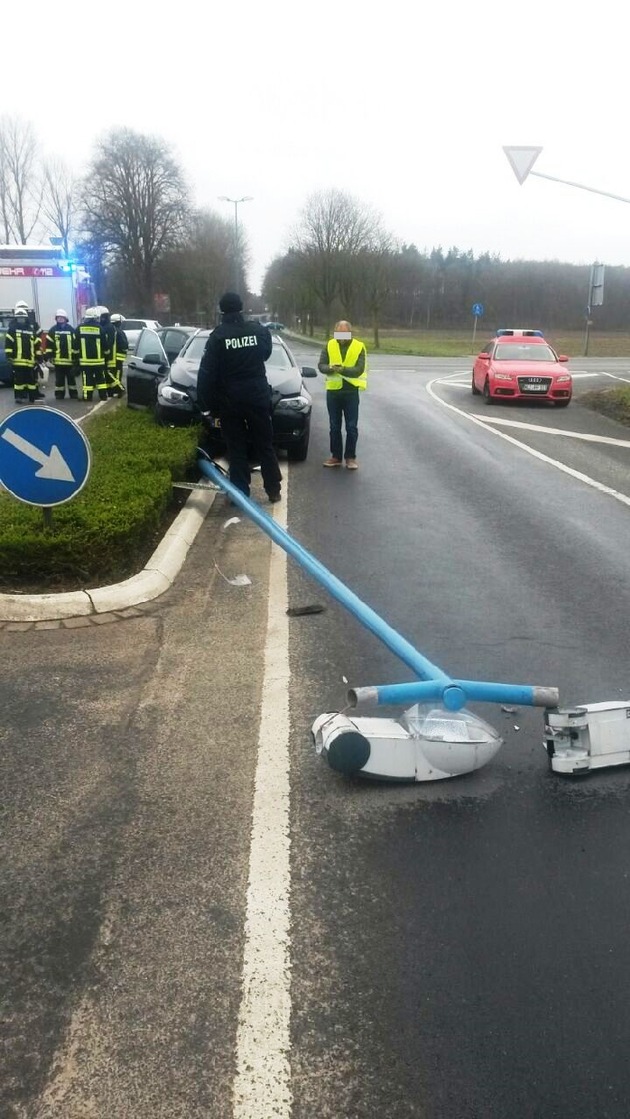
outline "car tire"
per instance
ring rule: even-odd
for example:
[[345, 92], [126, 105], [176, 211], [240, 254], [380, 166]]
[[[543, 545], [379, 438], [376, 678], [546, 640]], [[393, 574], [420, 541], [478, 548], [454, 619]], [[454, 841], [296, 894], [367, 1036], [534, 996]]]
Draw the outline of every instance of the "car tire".
[[487, 377], [484, 383], [483, 394], [486, 405], [492, 405], [496, 402], [490, 391], [489, 380]]
[[476, 386], [474, 378], [474, 374], [473, 373], [471, 381], [471, 385], [472, 395], [480, 395], [480, 391]]
[[308, 429], [297, 444], [287, 448], [287, 458], [289, 462], [304, 462], [307, 458], [309, 443], [310, 432]]

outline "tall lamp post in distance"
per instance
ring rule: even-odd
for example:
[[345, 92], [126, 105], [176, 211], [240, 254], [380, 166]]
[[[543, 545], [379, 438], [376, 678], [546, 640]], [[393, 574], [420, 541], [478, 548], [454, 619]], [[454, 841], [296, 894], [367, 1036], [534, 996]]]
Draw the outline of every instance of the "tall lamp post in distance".
[[234, 290], [238, 291], [240, 276], [240, 260], [238, 234], [238, 204], [252, 200], [253, 196], [244, 196], [238, 199], [233, 199], [226, 196], [219, 196], [220, 200], [232, 203], [234, 206]]

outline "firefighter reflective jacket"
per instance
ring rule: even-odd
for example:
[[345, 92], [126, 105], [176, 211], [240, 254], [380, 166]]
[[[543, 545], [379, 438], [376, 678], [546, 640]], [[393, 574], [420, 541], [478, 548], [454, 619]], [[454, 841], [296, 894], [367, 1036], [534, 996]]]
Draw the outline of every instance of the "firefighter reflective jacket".
[[112, 367], [123, 362], [128, 352], [128, 340], [124, 330], [115, 327], [114, 343], [112, 351], [110, 355], [109, 366]]
[[8, 361], [15, 367], [32, 368], [41, 356], [41, 341], [31, 325], [20, 327], [12, 320], [5, 336], [5, 351]]
[[326, 349], [330, 366], [342, 366], [348, 370], [348, 375], [335, 373], [327, 374], [326, 383], [326, 391], [334, 391], [351, 386], [363, 391], [367, 384], [366, 351], [364, 343], [356, 339], [352, 339], [345, 350], [343, 357], [339, 341], [333, 338], [328, 341]]
[[99, 324], [85, 323], [76, 328], [76, 353], [79, 366], [85, 368], [102, 366], [110, 355], [107, 346], [107, 338]]
[[47, 341], [45, 355], [55, 366], [71, 366], [75, 363], [76, 341], [76, 332], [70, 324], [62, 325], [54, 325], [47, 333]]

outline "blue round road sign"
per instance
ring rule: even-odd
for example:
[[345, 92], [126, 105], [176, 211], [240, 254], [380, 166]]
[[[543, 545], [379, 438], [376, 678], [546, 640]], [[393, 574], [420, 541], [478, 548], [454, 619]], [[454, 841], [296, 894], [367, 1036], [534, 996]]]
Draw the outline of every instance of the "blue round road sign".
[[14, 411], [0, 423], [0, 481], [11, 494], [23, 502], [38, 506], [47, 507], [64, 503], [75, 497], [83, 487], [89, 474], [91, 464], [89, 443], [80, 427], [64, 413], [52, 408], [37, 406]]
[[474, 303], [472, 307], [472, 312], [474, 316], [479, 317], [483, 316], [484, 312], [484, 305], [480, 303]]

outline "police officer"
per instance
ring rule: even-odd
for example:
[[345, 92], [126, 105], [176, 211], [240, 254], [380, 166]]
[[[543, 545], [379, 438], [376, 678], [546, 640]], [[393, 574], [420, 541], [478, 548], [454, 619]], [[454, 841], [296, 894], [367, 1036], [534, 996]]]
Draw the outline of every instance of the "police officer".
[[356, 450], [358, 434], [359, 393], [366, 388], [367, 378], [366, 348], [364, 343], [353, 337], [351, 324], [345, 319], [335, 324], [333, 336], [321, 353], [318, 368], [326, 377], [326, 400], [329, 417], [330, 437], [330, 457], [323, 462], [324, 467], [341, 467], [344, 455], [342, 421], [345, 420], [345, 462], [348, 469], [357, 469]]
[[17, 305], [5, 336], [5, 352], [13, 372], [14, 399], [16, 403], [32, 403], [45, 395], [39, 392], [37, 373], [37, 364], [41, 358], [41, 341], [29, 318], [28, 308], [24, 305]]
[[97, 307], [86, 308], [83, 322], [77, 327], [75, 353], [83, 384], [83, 400], [92, 401], [95, 388], [98, 392], [100, 400], [107, 400], [107, 387], [106, 364], [109, 354], [107, 347], [107, 338], [100, 324], [101, 309]]
[[110, 381], [108, 385], [108, 395], [115, 397], [122, 397], [125, 392], [123, 384], [123, 374], [124, 364], [128, 351], [128, 339], [122, 328], [123, 315], [116, 313], [111, 315], [110, 321], [115, 331], [113, 357], [108, 363], [108, 373]]
[[272, 337], [269, 329], [259, 322], [245, 320], [242, 313], [243, 305], [239, 294], [228, 292], [221, 297], [219, 305], [223, 320], [209, 336], [199, 369], [197, 393], [199, 406], [204, 418], [219, 417], [230, 465], [230, 480], [240, 491], [249, 497], [251, 476], [248, 453], [250, 444], [261, 467], [264, 488], [271, 502], [280, 501], [282, 475], [272, 443], [271, 389], [266, 377], [265, 362], [272, 353]]
[[70, 324], [67, 313], [61, 308], [56, 311], [54, 325], [47, 331], [45, 356], [53, 366], [55, 371], [55, 399], [64, 400], [66, 393], [66, 383], [70, 399], [78, 399], [78, 390], [76, 382], [77, 354], [76, 336], [74, 328]]

